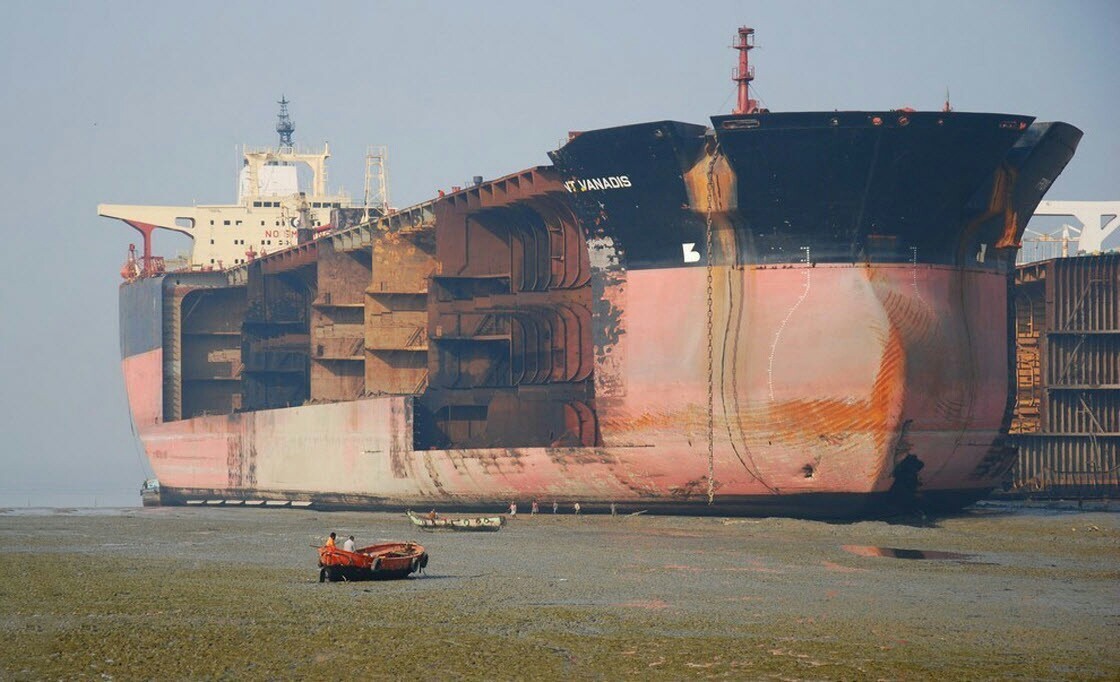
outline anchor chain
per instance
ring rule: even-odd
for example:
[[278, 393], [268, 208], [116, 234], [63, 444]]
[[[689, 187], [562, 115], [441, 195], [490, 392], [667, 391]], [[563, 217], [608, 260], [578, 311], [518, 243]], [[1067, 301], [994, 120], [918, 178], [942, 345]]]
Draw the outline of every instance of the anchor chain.
[[713, 334], [714, 315], [713, 284], [713, 239], [712, 218], [715, 195], [714, 167], [719, 155], [718, 142], [712, 152], [707, 171], [706, 255], [706, 293], [707, 315], [706, 323], [707, 339], [707, 429], [708, 451], [708, 487], [707, 494], [709, 506], [713, 504], [715, 487], [714, 474], [714, 367]]

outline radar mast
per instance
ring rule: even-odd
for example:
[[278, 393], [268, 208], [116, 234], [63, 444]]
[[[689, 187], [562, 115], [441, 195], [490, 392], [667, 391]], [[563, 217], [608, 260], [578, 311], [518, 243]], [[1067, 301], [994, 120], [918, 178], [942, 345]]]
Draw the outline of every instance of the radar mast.
[[290, 119], [287, 106], [289, 102], [283, 94], [281, 99], [278, 103], [280, 107], [276, 129], [280, 139], [279, 146], [282, 150], [292, 151], [293, 146], [292, 136], [294, 131], [294, 124]]

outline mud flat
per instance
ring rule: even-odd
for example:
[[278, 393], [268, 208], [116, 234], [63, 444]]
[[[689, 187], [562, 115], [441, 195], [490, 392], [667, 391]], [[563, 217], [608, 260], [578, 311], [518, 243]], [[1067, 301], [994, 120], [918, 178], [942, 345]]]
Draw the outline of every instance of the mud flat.
[[[920, 525], [869, 522], [838, 524], [780, 519], [520, 515], [499, 533], [421, 533], [402, 515], [252, 509], [0, 510], [0, 680], [271, 678], [470, 679], [1114, 679], [1120, 676], [1120, 515], [1109, 511], [1079, 512], [1000, 504]], [[396, 582], [319, 584], [313, 548], [330, 529], [368, 543], [382, 539], [414, 539], [427, 546], [432, 561], [424, 576]]]

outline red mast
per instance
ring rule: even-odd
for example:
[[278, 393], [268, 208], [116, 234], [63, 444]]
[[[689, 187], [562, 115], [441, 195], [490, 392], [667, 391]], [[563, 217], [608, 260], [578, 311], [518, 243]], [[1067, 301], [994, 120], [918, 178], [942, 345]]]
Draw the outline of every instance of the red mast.
[[748, 51], [754, 48], [754, 28], [742, 26], [738, 29], [737, 42], [731, 46], [739, 51], [739, 64], [733, 73], [733, 79], [738, 85], [737, 105], [732, 114], [750, 114], [758, 112], [758, 101], [749, 97], [749, 84], [754, 78], [754, 70], [749, 64]]

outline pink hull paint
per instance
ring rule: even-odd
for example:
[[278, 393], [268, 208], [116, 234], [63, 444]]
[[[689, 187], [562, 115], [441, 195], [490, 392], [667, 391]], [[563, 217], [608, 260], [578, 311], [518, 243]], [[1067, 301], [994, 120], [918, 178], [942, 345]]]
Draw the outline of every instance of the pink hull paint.
[[[863, 492], [889, 490], [894, 463], [910, 452], [923, 461], [922, 489], [990, 488], [995, 482], [971, 477], [999, 435], [1008, 395], [1006, 280], [1001, 274], [924, 265], [863, 266], [848, 264], [714, 270], [715, 305], [712, 328], [715, 478], [719, 494]], [[611, 397], [597, 401], [604, 442], [671, 448], [678, 469], [693, 472], [687, 481], [674, 484], [707, 488], [707, 338], [706, 271], [697, 269], [630, 271], [624, 286], [610, 295], [622, 312], [622, 334], [611, 363]]]
[[161, 347], [122, 359], [122, 368], [128, 400], [134, 423], [140, 432], [162, 421], [162, 410], [163, 352]]
[[[986, 490], [996, 482], [976, 472], [999, 435], [1007, 397], [1006, 278], [997, 274], [923, 265], [819, 265], [715, 270], [716, 302], [712, 327], [714, 420], [713, 464], [717, 501], [771, 496], [881, 493], [891, 488], [893, 464], [910, 452], [923, 461], [922, 491]], [[144, 446], [162, 486], [198, 497], [309, 499], [387, 505], [488, 504], [528, 498], [673, 505], [706, 502], [708, 463], [706, 279], [704, 268], [630, 271], [624, 283], [607, 292], [621, 312], [618, 342], [599, 358], [596, 402], [603, 447], [413, 451], [412, 397], [387, 397], [160, 423], [160, 351], [152, 351], [123, 362], [130, 400]]]

